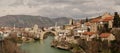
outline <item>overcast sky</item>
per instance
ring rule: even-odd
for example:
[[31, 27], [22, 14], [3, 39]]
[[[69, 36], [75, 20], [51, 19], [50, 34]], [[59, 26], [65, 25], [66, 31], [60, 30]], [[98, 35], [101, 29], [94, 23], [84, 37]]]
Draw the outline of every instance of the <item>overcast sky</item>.
[[68, 17], [77, 18], [92, 17], [100, 15], [106, 12], [114, 13], [113, 12], [115, 11], [120, 12], [120, 0], [0, 0], [0, 16], [9, 15], [20, 15], [18, 14], [22, 15], [20, 14], [29, 15], [36, 15], [48, 17]]

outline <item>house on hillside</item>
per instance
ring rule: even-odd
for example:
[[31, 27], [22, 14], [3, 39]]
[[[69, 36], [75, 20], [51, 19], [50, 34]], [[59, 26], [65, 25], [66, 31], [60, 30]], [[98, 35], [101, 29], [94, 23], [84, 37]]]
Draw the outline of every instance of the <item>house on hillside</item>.
[[99, 36], [94, 32], [85, 32], [80, 36], [81, 38], [82, 39], [83, 39], [87, 41], [91, 41]]
[[105, 14], [96, 18], [91, 19], [90, 22], [91, 23], [90, 26], [90, 31], [97, 32], [98, 32], [99, 28], [101, 31], [101, 28], [105, 28], [103, 30], [109, 31], [109, 28], [110, 30], [113, 26], [113, 21], [114, 17], [110, 14], [109, 13], [105, 13]]
[[91, 29], [91, 23], [90, 22], [86, 22], [85, 25], [87, 27], [87, 31], [90, 31]]
[[112, 28], [113, 26], [113, 21], [114, 17], [110, 14], [109, 13], [105, 13], [101, 18], [100, 23], [107, 27], [108, 28]]
[[100, 34], [100, 37], [102, 41], [106, 40], [111, 41], [115, 40], [115, 36], [113, 34], [109, 33], [104, 33]]
[[90, 31], [94, 32], [98, 32], [98, 27], [100, 22], [101, 16], [99, 16], [99, 17], [91, 19], [90, 22], [91, 23], [90, 26]]

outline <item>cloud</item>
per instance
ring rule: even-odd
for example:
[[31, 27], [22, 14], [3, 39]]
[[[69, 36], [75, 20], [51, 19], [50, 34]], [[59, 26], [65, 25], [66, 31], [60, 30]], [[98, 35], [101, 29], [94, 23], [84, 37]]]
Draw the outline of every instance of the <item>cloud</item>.
[[63, 17], [63, 16], [76, 18], [76, 17], [78, 18], [91, 17], [102, 14], [105, 12], [107, 12], [114, 13], [112, 12], [116, 11], [120, 12], [120, 1], [118, 0], [1, 0], [0, 5], [0, 16], [8, 15], [10, 14], [14, 15], [18, 14], [33, 15], [37, 15], [49, 17]]

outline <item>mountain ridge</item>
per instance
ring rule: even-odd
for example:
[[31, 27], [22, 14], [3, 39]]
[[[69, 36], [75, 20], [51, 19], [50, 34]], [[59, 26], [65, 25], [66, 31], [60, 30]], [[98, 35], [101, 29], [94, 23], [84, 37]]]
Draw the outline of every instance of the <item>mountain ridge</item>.
[[8, 15], [0, 17], [0, 27], [8, 26], [9, 27], [13, 27], [15, 23], [16, 27], [31, 27], [35, 25], [33, 24], [36, 24], [40, 26], [41, 27], [45, 27], [54, 26], [56, 22], [57, 22], [59, 26], [67, 24], [69, 22], [69, 18], [65, 17], [53, 18], [51, 18], [40, 16], [26, 15]]

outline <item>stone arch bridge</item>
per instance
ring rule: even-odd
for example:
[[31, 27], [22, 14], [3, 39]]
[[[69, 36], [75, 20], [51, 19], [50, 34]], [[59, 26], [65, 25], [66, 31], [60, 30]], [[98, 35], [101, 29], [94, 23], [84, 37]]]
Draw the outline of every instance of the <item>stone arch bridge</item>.
[[49, 30], [44, 30], [46, 31], [42, 31], [40, 37], [40, 39], [44, 39], [45, 34], [50, 32], [54, 34], [56, 37], [58, 34], [58, 32], [57, 31]]

